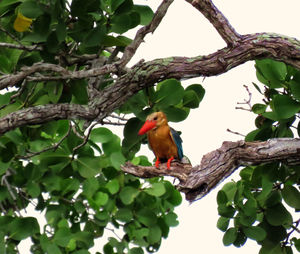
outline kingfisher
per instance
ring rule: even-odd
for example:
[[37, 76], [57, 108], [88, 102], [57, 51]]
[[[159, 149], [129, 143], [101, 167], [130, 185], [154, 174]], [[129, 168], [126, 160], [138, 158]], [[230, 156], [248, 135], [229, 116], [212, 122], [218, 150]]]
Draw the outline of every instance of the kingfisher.
[[172, 128], [168, 126], [168, 121], [166, 115], [162, 112], [155, 112], [149, 115], [148, 115], [144, 124], [138, 132], [139, 136], [147, 133], [148, 142], [151, 149], [153, 151], [156, 158], [155, 165], [157, 169], [159, 165], [162, 161], [163, 162], [167, 161], [167, 169], [170, 169], [170, 165], [172, 160], [177, 159], [181, 161], [183, 157], [182, 140], [178, 132]]

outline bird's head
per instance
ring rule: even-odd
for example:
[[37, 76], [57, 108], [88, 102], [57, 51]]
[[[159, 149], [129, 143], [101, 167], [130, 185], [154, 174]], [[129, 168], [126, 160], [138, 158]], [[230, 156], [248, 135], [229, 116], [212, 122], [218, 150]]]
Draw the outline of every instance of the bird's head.
[[146, 120], [144, 124], [141, 128], [138, 133], [140, 135], [142, 135], [153, 129], [155, 129], [161, 126], [166, 125], [167, 125], [167, 119], [166, 115], [162, 112], [155, 112], [147, 116]]

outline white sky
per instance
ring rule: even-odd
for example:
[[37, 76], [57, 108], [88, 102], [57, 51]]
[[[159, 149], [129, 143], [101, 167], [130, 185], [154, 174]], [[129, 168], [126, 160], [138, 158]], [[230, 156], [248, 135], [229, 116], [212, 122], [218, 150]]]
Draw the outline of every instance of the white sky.
[[[201, 83], [207, 91], [199, 109], [193, 109], [186, 120], [177, 124], [172, 124], [174, 128], [182, 131], [183, 146], [184, 152], [190, 159], [193, 165], [199, 164], [203, 155], [219, 147], [223, 141], [234, 141], [242, 138], [227, 132], [227, 128], [245, 134], [254, 129], [254, 115], [249, 112], [235, 109], [237, 103], [249, 98], [243, 85], [249, 85], [254, 98], [252, 104], [261, 100], [251, 82], [258, 82], [255, 75], [254, 62], [249, 62], [217, 77], [205, 78], [204, 83], [202, 78], [183, 82], [186, 84]], [[161, 24], [154, 34], [146, 37], [145, 43], [141, 46], [132, 62], [134, 63], [143, 57], [146, 61], [152, 59], [173, 56], [187, 56], [206, 55], [224, 47], [225, 44], [209, 22], [198, 11], [185, 1], [175, 0]], [[241, 248], [223, 246], [222, 241], [223, 233], [216, 228], [216, 224], [218, 217], [216, 199], [217, 191], [223, 186], [222, 182], [219, 187], [207, 196], [191, 205], [184, 201], [182, 205], [175, 210], [179, 217], [179, 226], [171, 229], [168, 238], [163, 241], [158, 254], [205, 253], [239, 254], [258, 253], [260, 247], [253, 241], [248, 239], [245, 245]], [[236, 31], [242, 34], [261, 32], [272, 32], [300, 38], [299, 19], [300, 1], [296, 0], [281, 1], [277, 0], [245, 0], [241, 1], [233, 0], [214, 0], [215, 4], [225, 15]], [[155, 10], [161, 0], [140, 0], [141, 4], [149, 4]], [[238, 171], [234, 175], [229, 177], [226, 182], [233, 178], [238, 179]], [[150, 158], [155, 157], [150, 152]]]
[[[243, 84], [248, 85], [254, 95], [253, 103], [259, 101], [255, 89], [251, 86], [252, 82], [257, 82], [253, 62], [249, 62], [217, 77], [206, 78], [203, 83], [202, 78], [185, 81], [184, 84], [201, 83], [207, 91], [199, 109], [192, 110], [187, 120], [177, 124], [171, 125], [182, 132], [184, 154], [189, 157], [193, 165], [199, 164], [203, 155], [219, 147], [223, 141], [234, 141], [242, 138], [227, 132], [227, 128], [245, 134], [254, 129], [254, 115], [246, 111], [235, 110], [237, 103], [249, 98]], [[182, 0], [175, 0], [162, 23], [153, 35], [148, 35], [133, 60], [132, 65], [142, 58], [146, 60], [172, 56], [192, 56], [209, 54], [225, 46], [225, 44], [211, 25], [201, 14], [189, 4]], [[250, 240], [240, 249], [233, 247], [224, 247], [222, 243], [223, 233], [216, 228], [217, 216], [216, 193], [223, 183], [218, 188], [202, 199], [190, 205], [184, 201], [182, 205], [175, 210], [179, 217], [179, 226], [171, 228], [168, 239], [164, 240], [158, 254], [202, 253], [243, 254], [258, 253], [259, 247], [254, 241]], [[241, 1], [233, 0], [214, 0], [215, 4], [226, 16], [229, 21], [237, 31], [242, 34], [261, 32], [274, 32], [300, 38], [299, 20], [300, 0], [245, 0]], [[139, 4], [149, 4], [155, 10], [161, 0], [140, 0]], [[153, 155], [145, 145], [142, 152], [152, 159]], [[98, 244], [92, 249], [102, 251], [102, 248]], [[234, 176], [229, 177], [226, 181], [239, 176], [237, 171]]]

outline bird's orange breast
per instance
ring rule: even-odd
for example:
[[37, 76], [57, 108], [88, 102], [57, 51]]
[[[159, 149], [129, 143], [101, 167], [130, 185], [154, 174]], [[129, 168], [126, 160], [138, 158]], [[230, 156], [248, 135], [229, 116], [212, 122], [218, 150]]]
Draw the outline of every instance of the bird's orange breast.
[[172, 138], [169, 127], [168, 125], [164, 125], [152, 130], [147, 133], [149, 144], [154, 153], [157, 158], [164, 159], [168, 159], [172, 157], [177, 158], [178, 158], [178, 154], [177, 147], [175, 143]]

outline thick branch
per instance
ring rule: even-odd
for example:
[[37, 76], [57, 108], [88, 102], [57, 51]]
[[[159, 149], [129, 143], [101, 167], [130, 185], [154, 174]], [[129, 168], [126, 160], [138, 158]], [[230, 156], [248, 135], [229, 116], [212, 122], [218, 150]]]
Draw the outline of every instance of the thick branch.
[[[231, 69], [248, 61], [267, 57], [282, 61], [295, 67], [300, 70], [300, 42], [294, 39], [273, 34], [262, 33], [243, 36], [243, 40], [238, 45], [231, 47], [227, 47], [207, 56], [202, 56], [190, 58], [184, 57], [174, 57], [154, 60], [147, 62], [142, 62], [133, 67], [122, 76], [119, 77], [114, 84], [101, 91], [89, 104], [86, 117], [75, 109], [70, 115], [70, 110], [74, 109], [73, 107], [67, 108], [61, 106], [62, 114], [58, 117], [62, 120], [64, 116], [84, 119], [92, 119], [94, 115], [100, 121], [119, 107], [134, 94], [143, 89], [165, 79], [170, 78], [183, 79], [202, 76], [212, 76], [224, 73]], [[60, 79], [77, 79], [91, 77], [107, 73], [118, 72], [118, 67], [114, 64], [105, 65], [101, 67], [93, 69], [74, 72], [68, 71], [64, 72], [62, 67], [49, 64], [38, 64], [28, 68], [16, 74], [4, 76], [0, 81], [0, 89], [20, 82], [24, 79], [31, 80], [48, 80], [44, 77], [31, 76], [34, 71], [49, 71], [59, 73], [52, 78]], [[1, 133], [26, 124], [32, 124], [32, 120], [24, 121], [19, 120], [14, 115], [23, 114], [23, 111], [8, 114], [3, 122], [10, 122], [9, 127], [1, 128]], [[53, 114], [53, 118], [45, 117], [44, 122], [57, 119]], [[30, 115], [31, 112], [35, 112], [35, 108], [30, 108], [25, 111]], [[91, 113], [98, 109], [99, 115]], [[11, 116], [15, 121], [7, 121]], [[40, 118], [39, 123], [43, 122]], [[65, 108], [66, 112], [62, 112]]]
[[9, 114], [1, 118], [0, 119], [0, 134], [4, 134], [6, 132], [21, 126], [27, 125], [44, 123], [52, 120], [69, 119], [85, 119], [90, 120], [95, 118], [98, 114], [97, 110], [91, 110], [81, 105], [73, 104], [49, 104], [47, 105], [42, 105], [28, 108], [17, 111]]
[[207, 194], [222, 181], [227, 177], [232, 174], [235, 170], [241, 166], [254, 165], [264, 163], [277, 161], [293, 165], [300, 164], [300, 139], [284, 138], [280, 138], [261, 142], [247, 142], [243, 141], [231, 142], [224, 142], [220, 148], [205, 155], [203, 157], [200, 165], [191, 168], [185, 164], [176, 163], [171, 165], [171, 170], [167, 170], [164, 164], [161, 171], [152, 166], [148, 167], [134, 166], [128, 163], [121, 167], [123, 171], [140, 177], [146, 178], [158, 176], [172, 176], [180, 180], [180, 184], [177, 186], [180, 191], [186, 194], [186, 199], [190, 201], [194, 201], [201, 198]]
[[230, 24], [226, 18], [217, 8], [210, 0], [185, 0], [191, 4], [203, 14], [211, 23], [215, 28], [220, 35], [227, 44], [228, 46], [232, 45], [236, 45], [241, 38], [241, 37]]

